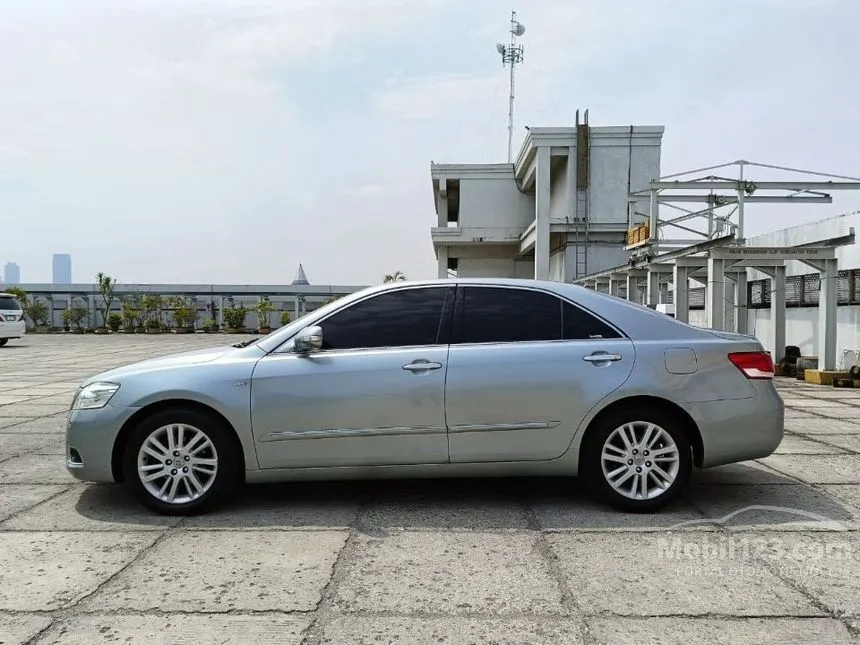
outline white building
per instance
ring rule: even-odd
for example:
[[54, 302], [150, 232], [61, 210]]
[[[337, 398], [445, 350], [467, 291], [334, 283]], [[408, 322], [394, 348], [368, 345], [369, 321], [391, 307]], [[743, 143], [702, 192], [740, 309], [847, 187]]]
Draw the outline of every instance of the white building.
[[431, 164], [431, 173], [438, 224], [431, 231], [440, 279], [454, 274], [463, 277], [527, 277], [567, 281], [623, 263], [627, 257], [624, 246], [630, 208], [645, 214], [649, 201], [629, 201], [629, 193], [648, 188], [650, 180], [659, 176], [663, 126], [631, 126], [589, 127], [587, 123], [574, 127], [530, 128], [514, 164]]

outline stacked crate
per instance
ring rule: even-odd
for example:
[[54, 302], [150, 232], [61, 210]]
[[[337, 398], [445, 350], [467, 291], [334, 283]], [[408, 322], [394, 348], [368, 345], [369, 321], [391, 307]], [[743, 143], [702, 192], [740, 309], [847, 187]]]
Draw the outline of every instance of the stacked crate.
[[648, 224], [641, 224], [628, 230], [627, 237], [627, 245], [629, 246], [641, 243], [650, 238], [650, 232]]

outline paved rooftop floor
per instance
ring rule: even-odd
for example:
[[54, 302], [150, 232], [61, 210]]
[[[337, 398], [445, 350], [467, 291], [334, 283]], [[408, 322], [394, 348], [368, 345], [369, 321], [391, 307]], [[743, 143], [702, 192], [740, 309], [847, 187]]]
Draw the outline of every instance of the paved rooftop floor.
[[858, 643], [860, 618], [860, 390], [838, 390], [781, 379], [778, 383], [787, 405], [786, 438], [775, 455], [760, 461], [697, 472], [685, 498], [659, 515], [621, 515], [591, 501], [574, 480], [530, 480], [299, 484], [248, 487], [230, 507], [204, 517], [177, 519], [154, 516], [130, 500], [121, 486], [76, 483], [64, 470], [62, 431], [73, 391], [83, 378], [119, 364], [222, 342], [223, 336], [32, 336], [0, 348], [0, 640], [1, 644], [193, 643], [294, 644], [303, 643], [495, 644], [641, 643]]

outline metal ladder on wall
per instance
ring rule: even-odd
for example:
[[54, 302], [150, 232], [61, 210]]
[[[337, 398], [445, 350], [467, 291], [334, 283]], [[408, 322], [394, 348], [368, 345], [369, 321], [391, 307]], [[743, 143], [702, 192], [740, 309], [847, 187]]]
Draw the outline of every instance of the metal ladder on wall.
[[589, 209], [588, 188], [590, 173], [590, 135], [588, 123], [588, 109], [584, 113], [584, 122], [580, 124], [579, 110], [576, 110], [576, 136], [577, 140], [576, 157], [576, 182], [574, 215], [575, 227], [575, 277], [579, 278], [588, 274], [589, 217]]

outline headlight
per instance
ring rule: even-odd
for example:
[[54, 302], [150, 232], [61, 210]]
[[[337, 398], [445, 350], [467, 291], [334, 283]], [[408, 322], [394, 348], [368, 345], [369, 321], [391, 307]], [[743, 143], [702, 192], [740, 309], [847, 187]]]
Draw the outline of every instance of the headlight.
[[97, 409], [102, 408], [106, 405], [119, 388], [119, 384], [104, 382], [98, 382], [87, 385], [80, 390], [74, 400], [72, 407], [73, 410]]

